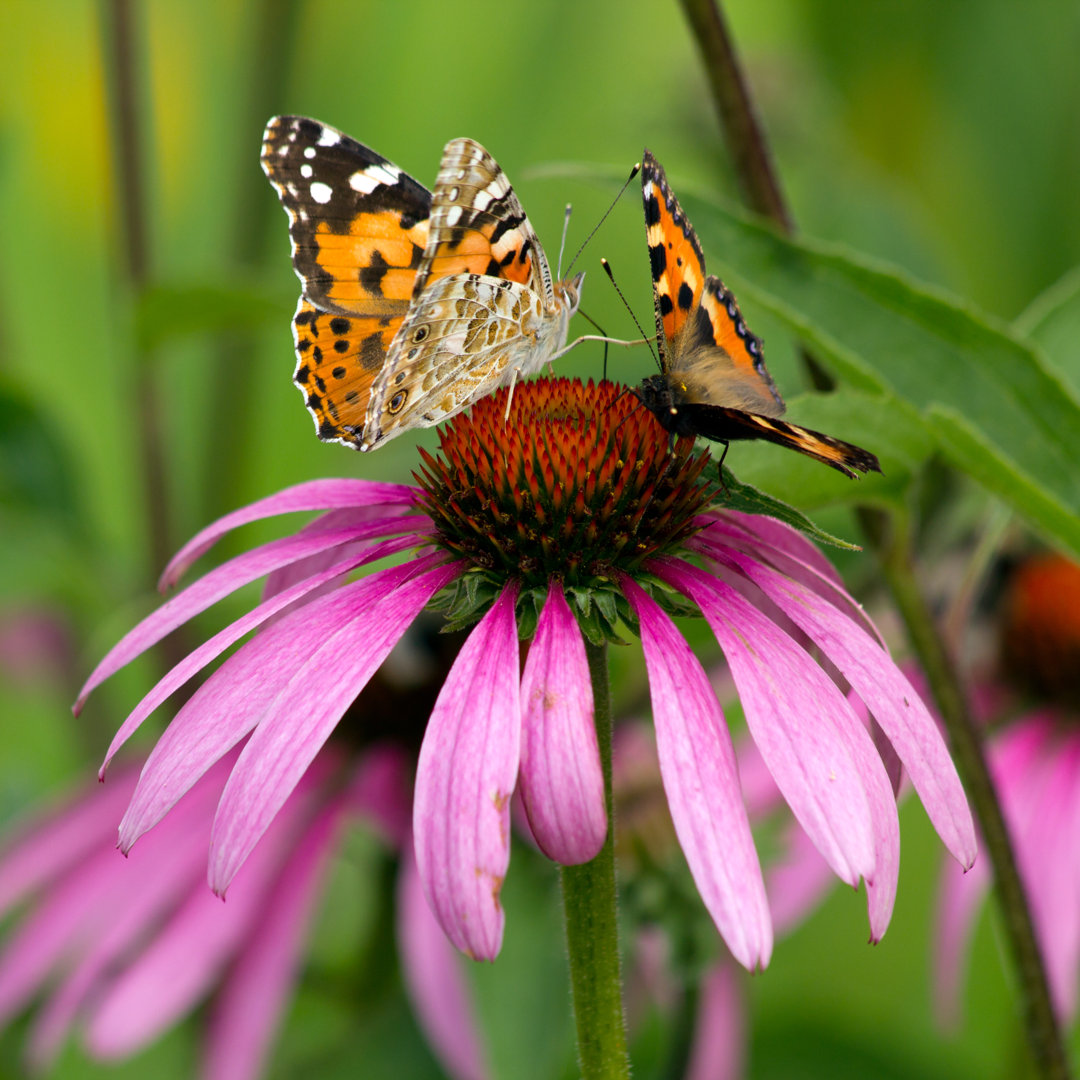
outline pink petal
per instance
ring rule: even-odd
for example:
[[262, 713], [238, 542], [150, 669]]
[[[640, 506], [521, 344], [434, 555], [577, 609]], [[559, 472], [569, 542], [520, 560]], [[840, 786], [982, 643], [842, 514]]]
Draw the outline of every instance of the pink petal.
[[285, 513], [318, 510], [349, 509], [371, 506], [386, 506], [387, 516], [412, 509], [415, 490], [409, 486], [354, 479], [324, 479], [299, 484], [225, 515], [201, 531], [176, 554], [163, 572], [159, 586], [163, 591], [175, 584], [186, 568], [208, 550], [226, 533], [246, 523]]
[[210, 850], [210, 883], [215, 892], [222, 893], [348, 708], [393, 647], [433, 595], [461, 573], [460, 564], [443, 565], [415, 577], [326, 636], [281, 687], [243, 750], [227, 783], [216, 815]]
[[397, 940], [403, 978], [419, 1024], [443, 1068], [453, 1080], [485, 1080], [490, 1074], [485, 1063], [479, 1028], [474, 1015], [468, 984], [460, 965], [460, 956], [450, 944], [427, 904], [411, 844], [403, 847], [397, 889]]
[[692, 1046], [685, 1076], [687, 1080], [738, 1080], [742, 1077], [746, 1038], [741, 995], [737, 981], [737, 971], [728, 964], [721, 961], [705, 974], [700, 983], [699, 1001]]
[[[373, 545], [365, 545], [361, 551], [349, 554], [322, 571], [273, 596], [211, 637], [170, 670], [144, 697], [126, 719], [113, 738], [99, 773], [101, 779], [112, 758], [151, 713], [178, 688], [240, 638], [299, 599], [311, 600], [311, 595], [323, 586], [336, 585], [343, 575], [364, 564], [406, 550], [416, 544], [414, 537], [398, 537]], [[334, 549], [333, 554], [340, 554], [351, 544]]]
[[[186, 840], [200, 814], [207, 825], [220, 786], [206, 785], [186, 799], [163, 833], [161, 844], [134, 862], [123, 859], [105, 838], [83, 861], [50, 888], [39, 905], [6, 943], [0, 958], [0, 1021], [18, 1011], [43, 983], [50, 971], [64, 958], [75, 959], [95, 951], [95, 942], [113, 936], [117, 911], [126, 907], [133, 889], [146, 879], [151, 883], [150, 913], [156, 904], [165, 903], [175, 891], [177, 876], [184, 877]], [[205, 856], [205, 831], [192, 850], [199, 864]], [[63, 1037], [63, 1001], [59, 1002], [56, 1038]], [[135, 912], [131, 921], [137, 930], [141, 916]], [[71, 994], [61, 985], [60, 999]], [[169, 866], [162, 868], [162, 860], [169, 860]]]
[[[981, 859], [969, 871], [961, 874], [953, 864], [943, 868], [939, 895], [934, 962], [934, 995], [938, 1013], [946, 1025], [954, 1025], [959, 1017], [960, 967], [969, 948], [975, 913], [991, 885], [991, 866], [989, 860]], [[1031, 797], [1042, 785], [1042, 777], [1052, 758], [1046, 757], [1038, 764], [1052, 730], [1048, 723], [1021, 723], [1010, 728], [988, 746], [988, 763], [1013, 837], [1020, 818], [1028, 819], [1030, 815], [1026, 808], [1020, 813], [1017, 791], [1027, 791], [1025, 806], [1030, 805]], [[1030, 774], [1033, 784], [1025, 780]]]
[[597, 856], [608, 832], [603, 779], [595, 729], [591, 681], [585, 649], [579, 629], [558, 582], [553, 580], [527, 658], [521, 682], [522, 711], [521, 794], [533, 836], [547, 857], [563, 864], [583, 863]]
[[625, 576], [620, 582], [640, 622], [641, 638], [649, 679], [660, 770], [676, 832], [703, 901], [736, 959], [750, 970], [766, 966], [771, 956], [772, 931], [763, 881], [742, 798], [734, 752], [720, 706], [696, 657], [668, 616], [638, 585]]
[[846, 590], [838, 574], [814, 548], [816, 558], [809, 562], [792, 554], [792, 546], [773, 547], [751, 530], [733, 525], [724, 516], [711, 528], [691, 538], [687, 546], [719, 562], [738, 551], [748, 555], [756, 561], [769, 564], [781, 573], [819, 595], [835, 607], [845, 612], [877, 640], [884, 648], [884, 640], [862, 607]]
[[412, 563], [379, 571], [313, 602], [271, 626], [243, 646], [202, 685], [167, 728], [149, 756], [133, 798], [120, 826], [120, 846], [125, 851], [163, 816], [210, 765], [246, 736], [257, 724], [293, 674], [326, 637], [328, 629], [367, 612], [375, 602], [417, 572], [428, 568], [441, 556], [435, 553]]
[[204, 1080], [256, 1080], [262, 1074], [266, 1059], [288, 1000], [299, 975], [301, 955], [328, 862], [334, 851], [345, 800], [339, 799], [322, 809], [298, 840], [269, 893], [266, 910], [256, 922], [214, 1005], [205, 1052]]
[[422, 744], [417, 771], [413, 821], [417, 863], [427, 901], [447, 936], [460, 950], [475, 959], [493, 959], [500, 949], [505, 915], [498, 898], [510, 858], [510, 802], [518, 771], [520, 744], [519, 650], [514, 610], [517, 589], [510, 584], [468, 637], [440, 692]]
[[319, 780], [325, 781], [329, 770], [319, 768], [312, 772], [310, 785], [290, 803], [245, 865], [226, 903], [213, 895], [198, 880], [172, 919], [95, 1002], [86, 1024], [86, 1045], [92, 1054], [110, 1061], [126, 1057], [147, 1044], [193, 1008], [213, 987], [254, 925], [263, 918], [271, 888], [286, 856], [295, 846], [297, 833], [310, 816]]
[[373, 539], [400, 531], [400, 519], [391, 518], [330, 532], [288, 536], [239, 555], [211, 571], [166, 602], [125, 635], [99, 663], [81, 690], [74, 709], [77, 715], [91, 691], [105, 679], [188, 620], [244, 585], [292, 562], [346, 543]]
[[837, 688], [801, 649], [733, 589], [691, 565], [673, 560], [650, 564], [656, 573], [698, 604], [724, 652], [738, 687], [749, 729], [791, 809], [838, 876], [854, 887], [862, 876], [873, 881], [875, 867], [873, 821], [860, 770], [832, 719], [841, 712], [851, 713], [851, 707]]
[[974, 862], [976, 847], [974, 823], [960, 781], [937, 726], [920, 697], [886, 651], [843, 614], [814, 594], [774, 571], [744, 556], [733, 554], [728, 559], [753, 581], [836, 663], [844, 677], [868, 707], [900, 757], [936, 829], [948, 849], [967, 868]]
[[7, 841], [6, 848], [0, 856], [0, 916], [29, 894], [43, 886], [93, 852], [114, 845], [115, 825], [134, 789], [138, 770], [127, 764], [105, 785], [95, 784], [94, 788], [37, 818], [20, 824], [16, 835]]
[[781, 855], [769, 861], [766, 873], [766, 883], [774, 926], [777, 934], [787, 933], [807, 918], [826, 896], [835, 881], [831, 870], [805, 832], [796, 821], [790, 820], [781, 840]]
[[368, 749], [355, 768], [345, 796], [348, 812], [360, 818], [380, 832], [391, 847], [399, 849], [411, 844], [411, 827], [413, 772], [412, 761], [401, 746], [393, 744], [379, 744]]

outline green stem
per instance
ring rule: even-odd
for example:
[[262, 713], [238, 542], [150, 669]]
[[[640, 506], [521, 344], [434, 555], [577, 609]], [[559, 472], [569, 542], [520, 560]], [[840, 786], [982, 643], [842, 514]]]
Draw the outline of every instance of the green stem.
[[948, 656], [946, 644], [917, 584], [908, 532], [879, 512], [863, 509], [860, 516], [876, 550], [882, 570], [948, 732], [952, 753], [980, 826], [984, 846], [992, 864], [998, 898], [1017, 976], [1029, 1045], [1040, 1076], [1054, 1080], [1066, 1080], [1072, 1075], [1051, 999], [1044, 965], [1037, 943], [1028, 900], [1016, 863], [1015, 854], [986, 762], [979, 729], [970, 712], [961, 682]]
[[612, 789], [612, 723], [606, 644], [595, 646], [586, 643], [595, 707], [595, 720], [604, 778], [608, 831], [604, 846], [592, 862], [561, 868], [564, 911], [580, 1067], [583, 1080], [628, 1080], [630, 1075], [621, 992], [621, 971], [617, 918], [614, 849], [614, 813]]
[[[910, 639], [922, 665], [949, 736], [957, 766], [978, 819], [995, 874], [996, 887], [1017, 972], [1029, 1045], [1040, 1076], [1050, 1080], [1067, 1080], [1071, 1073], [1053, 1007], [1027, 900], [995, 790], [990, 779], [978, 731], [969, 712], [961, 683], [916, 579], [909, 535], [901, 523], [865, 506], [858, 511], [861, 525], [874, 549]], [[720, 117], [747, 201], [788, 233], [793, 227], [769, 153], [767, 141], [754, 113], [751, 96], [738, 64], [734, 48], [716, 0], [680, 0], [703, 58]], [[821, 389], [829, 388], [831, 377], [804, 351], [803, 355], [814, 384]]]

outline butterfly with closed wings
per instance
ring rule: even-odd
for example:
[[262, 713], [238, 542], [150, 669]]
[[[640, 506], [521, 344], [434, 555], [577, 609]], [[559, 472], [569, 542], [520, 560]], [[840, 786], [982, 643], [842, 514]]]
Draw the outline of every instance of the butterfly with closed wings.
[[654, 302], [661, 373], [645, 379], [633, 393], [671, 436], [703, 437], [724, 444], [724, 457], [730, 440], [763, 439], [806, 454], [854, 478], [860, 472], [881, 471], [877, 456], [853, 444], [778, 419], [786, 407], [764, 363], [761, 342], [746, 326], [733, 295], [715, 275], [706, 276], [702, 251], [697, 237], [668, 184], [663, 168], [646, 148], [641, 173], [647, 235], [654, 292]]

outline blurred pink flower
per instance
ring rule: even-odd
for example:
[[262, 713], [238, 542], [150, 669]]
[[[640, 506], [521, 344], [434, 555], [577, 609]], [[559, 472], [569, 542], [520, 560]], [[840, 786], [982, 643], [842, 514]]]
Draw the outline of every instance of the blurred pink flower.
[[343, 828], [356, 821], [374, 827], [388, 844], [403, 851], [396, 920], [403, 971], [421, 1025], [448, 1074], [458, 1080], [482, 1080], [487, 1075], [458, 958], [424, 904], [410, 848], [410, 769], [405, 753], [383, 744], [352, 760], [328, 746], [301, 778], [232, 884], [226, 904], [206, 889], [203, 866], [216, 803], [237, 755], [231, 752], [196, 781], [165, 818], [125, 859], [114, 850], [115, 820], [136, 785], [136, 769], [122, 764], [105, 788], [86, 793], [59, 810], [29, 822], [0, 854], [0, 915], [27, 902], [0, 953], [0, 1025], [44, 995], [30, 1029], [28, 1057], [37, 1068], [52, 1063], [75, 1024], [81, 1022], [86, 1050], [94, 1059], [113, 1060], [131, 1056], [186, 1016], [204, 999], [212, 998], [200, 1073], [204, 1080], [250, 1080], [261, 1075], [299, 973], [306, 935]]
[[[191, 653], [144, 698], [118, 731], [105, 762], [167, 696], [249, 631], [262, 628], [213, 673], [180, 710], [149, 757], [120, 828], [121, 849], [128, 851], [218, 759], [246, 737], [220, 798], [210, 841], [210, 883], [223, 894], [348, 708], [421, 610], [440, 592], [476, 623], [435, 702], [419, 756], [413, 812], [415, 852], [424, 893], [444, 932], [468, 956], [493, 959], [500, 949], [505, 918], [498, 894], [510, 861], [510, 797], [519, 785], [531, 832], [546, 855], [562, 863], [586, 862], [600, 849], [607, 827], [583, 621], [600, 638], [621, 619], [639, 627], [651, 692], [661, 773], [679, 840], [703, 900], [734, 956], [747, 968], [764, 967], [772, 951], [772, 926], [726, 723], [703, 668], [665, 609], [697, 605], [727, 656], [754, 741], [790, 808], [835, 874], [853, 886], [868, 881], [873, 937], [885, 932], [895, 892], [900, 837], [892, 789], [878, 750], [840, 689], [809, 649], [818, 649], [856, 691], [890, 741], [948, 849], [966, 866], [975, 858], [974, 830], [963, 792], [933, 721], [823, 557], [799, 533], [773, 519], [708, 509], [712, 492], [700, 477], [709, 459], [682, 439], [673, 450], [656, 420], [612, 386], [540, 379], [517, 389], [505, 424], [505, 391], [485, 399], [441, 429], [440, 459], [426, 455], [419, 488], [351, 480], [304, 483], [225, 517], [189, 542], [164, 572], [166, 586], [230, 528], [280, 512], [320, 509], [324, 514], [292, 536], [261, 546], [206, 574], [131, 631], [96, 668], [80, 697], [180, 624], [241, 585], [270, 574], [265, 600]], [[345, 584], [345, 574], [379, 559], [409, 551], [409, 560]], [[536, 626], [523, 674], [519, 666], [519, 618]]]
[[[1080, 565], [1052, 553], [1026, 560], [1012, 574], [1001, 608], [1002, 673], [1047, 704], [1021, 709], [1018, 715], [1006, 718], [1015, 708], [1013, 696], [1000, 674], [979, 681], [972, 696], [980, 717], [988, 726], [1006, 721], [989, 734], [984, 749], [1029, 903], [1054, 1005], [1063, 1024], [1077, 1018], [1080, 968], [1080, 757]], [[946, 865], [941, 879], [936, 948], [934, 952], [935, 988], [940, 1015], [950, 1022], [958, 1020], [961, 970], [979, 909], [993, 883], [992, 868], [984, 859], [966, 876]]]

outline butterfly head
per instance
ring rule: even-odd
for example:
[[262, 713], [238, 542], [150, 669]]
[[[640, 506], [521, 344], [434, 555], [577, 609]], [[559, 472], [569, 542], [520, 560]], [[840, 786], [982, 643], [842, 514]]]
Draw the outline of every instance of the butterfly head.
[[556, 300], [565, 312], [568, 319], [577, 311], [580, 303], [582, 283], [586, 273], [582, 271], [571, 278], [556, 282], [554, 289]]

